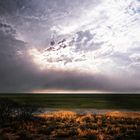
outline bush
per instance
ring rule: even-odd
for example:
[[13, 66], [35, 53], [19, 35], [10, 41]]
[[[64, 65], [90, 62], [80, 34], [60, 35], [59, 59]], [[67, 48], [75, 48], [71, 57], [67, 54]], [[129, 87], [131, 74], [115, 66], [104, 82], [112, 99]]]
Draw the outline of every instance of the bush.
[[26, 105], [23, 105], [18, 103], [12, 100], [6, 98], [2, 98], [1, 100], [0, 98], [0, 123], [3, 124], [7, 123], [14, 119], [22, 121], [26, 121], [32, 118], [33, 117], [32, 113], [33, 115], [33, 112], [37, 111], [38, 109], [39, 108], [32, 106], [24, 104]]
[[25, 104], [26, 105], [20, 105], [19, 108], [17, 118], [23, 121], [27, 121], [33, 118], [33, 113], [37, 111], [38, 109], [38, 107], [33, 106]]
[[13, 119], [15, 112], [16, 108], [17, 110], [18, 104], [17, 103], [11, 100], [3, 98], [4, 99], [0, 99], [0, 122], [10, 121], [12, 117]]

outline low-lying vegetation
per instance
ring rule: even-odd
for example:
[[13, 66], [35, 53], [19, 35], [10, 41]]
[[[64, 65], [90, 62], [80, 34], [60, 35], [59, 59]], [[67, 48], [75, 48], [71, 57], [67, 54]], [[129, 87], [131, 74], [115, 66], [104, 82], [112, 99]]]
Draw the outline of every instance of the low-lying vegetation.
[[0, 100], [0, 127], [2, 127], [8, 125], [9, 123], [16, 122], [14, 121], [21, 123], [19, 122], [24, 122], [29, 121], [33, 119], [33, 113], [38, 110], [38, 107], [25, 104], [20, 104], [12, 100], [5, 98], [1, 99]]
[[136, 110], [140, 110], [140, 94], [118, 94], [112, 93], [114, 94], [11, 94], [0, 94], [0, 99], [5, 98], [15, 101], [16, 101], [19, 103], [24, 103], [32, 105], [36, 105], [41, 107], [50, 108], [63, 108], [72, 109], [79, 108], [84, 109], [82, 108], [88, 109], [86, 108], [107, 109], [125, 109]]
[[[24, 111], [22, 112], [29, 112], [26, 114], [30, 115], [30, 119], [24, 119], [25, 116], [20, 117], [20, 122], [18, 118], [22, 115], [21, 114], [15, 117], [17, 119], [14, 119], [10, 122], [5, 125], [1, 125], [0, 128], [0, 140], [66, 140], [89, 140], [87, 139], [96, 140], [139, 140], [140, 138], [140, 118], [136, 116], [137, 117], [122, 116], [124, 115], [118, 116], [117, 116], [109, 114], [100, 115], [90, 114], [78, 114], [74, 112], [66, 111], [52, 112], [54, 113], [36, 115], [31, 113], [32, 111], [27, 110], [27, 108], [29, 108], [24, 106]], [[22, 118], [27, 121], [21, 121], [21, 117]]]

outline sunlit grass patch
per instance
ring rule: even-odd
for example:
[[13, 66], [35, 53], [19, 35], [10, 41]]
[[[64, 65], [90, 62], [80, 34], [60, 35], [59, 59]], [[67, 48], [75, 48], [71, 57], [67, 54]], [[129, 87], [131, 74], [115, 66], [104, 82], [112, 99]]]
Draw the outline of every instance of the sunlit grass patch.
[[127, 118], [125, 117], [130, 118], [140, 118], [140, 113], [136, 112], [124, 112], [116, 111], [112, 111], [114, 112], [110, 112], [106, 113], [107, 116], [116, 117], [124, 117]]
[[64, 110], [65, 111], [58, 111], [50, 113], [45, 114], [33, 115], [34, 119], [29, 120], [24, 122], [24, 121], [20, 123], [16, 120], [15, 123], [8, 124], [10, 125], [5, 127], [7, 128], [2, 128], [2, 129], [4, 136], [7, 136], [7, 132], [10, 136], [10, 134], [14, 134], [14, 136], [18, 136], [21, 140], [23, 140], [23, 138], [30, 139], [41, 139], [43, 140], [50, 139], [54, 140], [59, 139], [73, 139], [86, 140], [90, 139], [95, 140], [108, 140], [125, 139], [130, 140], [134, 138], [136, 139], [140, 138], [140, 118], [130, 117], [120, 114], [123, 116], [118, 116], [110, 114], [93, 114], [89, 113], [85, 114], [79, 114], [72, 111], [68, 111]]

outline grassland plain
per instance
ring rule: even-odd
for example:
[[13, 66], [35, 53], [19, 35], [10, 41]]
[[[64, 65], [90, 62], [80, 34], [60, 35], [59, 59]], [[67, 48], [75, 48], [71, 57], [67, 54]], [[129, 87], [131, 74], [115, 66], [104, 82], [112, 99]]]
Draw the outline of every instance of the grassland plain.
[[67, 108], [65, 109], [72, 108], [87, 108], [106, 109], [125, 109], [136, 110], [140, 110], [140, 94], [0, 94], [0, 99], [3, 98], [7, 98], [23, 104], [35, 105], [37, 106], [49, 108]]
[[[140, 94], [0, 94], [0, 113], [1, 119], [0, 124], [0, 140], [140, 140]], [[125, 109], [132, 110], [129, 112], [121, 112], [117, 111], [100, 114], [87, 113], [83, 114], [79, 114], [73, 111], [69, 111], [71, 109], [78, 109], [76, 108], [83, 109], [115, 109], [113, 110]], [[45, 108], [53, 108], [51, 109], [59, 108], [60, 111], [54, 112], [50, 112], [46, 114], [34, 114], [33, 111], [34, 110], [33, 106]], [[62, 111], [64, 109], [69, 110], [67, 111]]]

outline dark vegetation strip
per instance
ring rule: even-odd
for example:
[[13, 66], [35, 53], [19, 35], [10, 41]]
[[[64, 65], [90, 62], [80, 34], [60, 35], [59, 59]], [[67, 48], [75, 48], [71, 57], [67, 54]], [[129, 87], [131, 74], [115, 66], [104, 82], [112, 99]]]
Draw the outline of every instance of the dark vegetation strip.
[[22, 94], [18, 93], [20, 94], [0, 94], [0, 99], [6, 98], [17, 102], [21, 104], [35, 105], [37, 106], [51, 108], [88, 108], [107, 109], [123, 109], [140, 110], [140, 94]]

